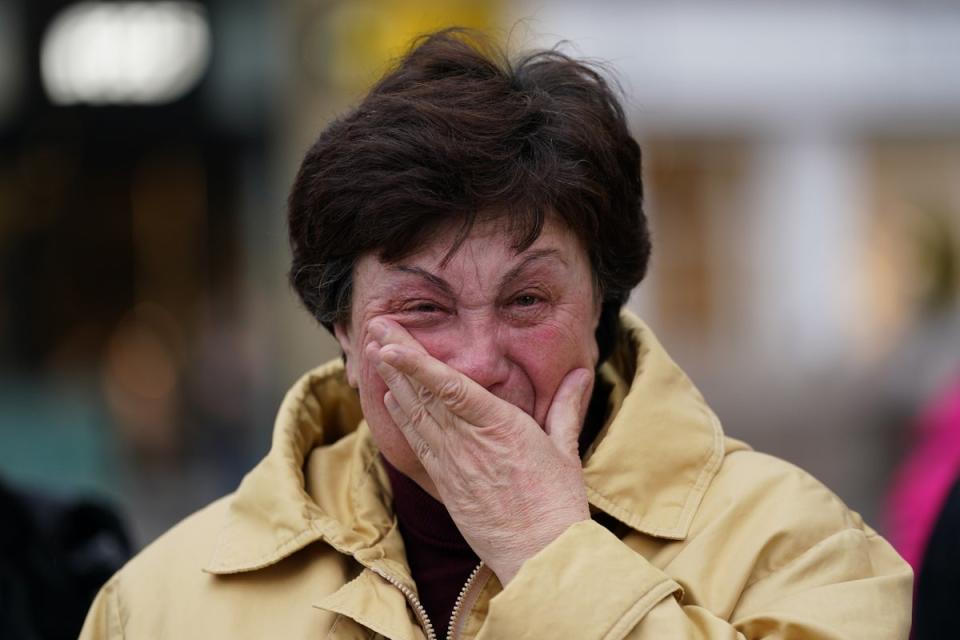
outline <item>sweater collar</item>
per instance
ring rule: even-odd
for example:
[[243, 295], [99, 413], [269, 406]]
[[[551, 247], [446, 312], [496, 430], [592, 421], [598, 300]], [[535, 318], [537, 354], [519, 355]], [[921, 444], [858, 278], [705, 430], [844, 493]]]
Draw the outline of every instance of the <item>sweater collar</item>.
[[[216, 574], [245, 572], [272, 564], [320, 539], [368, 566], [375, 563], [412, 585], [392, 510], [390, 485], [362, 414], [356, 394], [346, 383], [341, 362], [336, 360], [307, 374], [288, 392], [278, 414], [270, 453], [245, 477], [233, 498], [206, 571]], [[610, 417], [585, 459], [584, 477], [590, 504], [637, 530], [655, 537], [683, 540], [707, 488], [724, 456], [724, 439], [719, 422], [691, 382], [666, 353], [646, 325], [627, 311], [621, 317], [623, 331], [619, 347], [599, 371], [612, 386]]]

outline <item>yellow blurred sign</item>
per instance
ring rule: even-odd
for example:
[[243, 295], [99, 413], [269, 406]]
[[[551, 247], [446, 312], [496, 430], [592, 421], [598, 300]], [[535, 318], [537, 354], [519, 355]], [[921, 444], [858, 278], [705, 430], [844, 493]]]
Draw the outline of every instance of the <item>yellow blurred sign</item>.
[[333, 88], [350, 92], [365, 88], [385, 71], [390, 62], [405, 52], [415, 37], [444, 27], [459, 26], [475, 28], [487, 31], [499, 26], [501, 3], [497, 1], [457, 0], [365, 0], [335, 4], [325, 16], [324, 24], [314, 32], [314, 37], [324, 38], [324, 42], [309, 49], [326, 52], [322, 64], [325, 77]]

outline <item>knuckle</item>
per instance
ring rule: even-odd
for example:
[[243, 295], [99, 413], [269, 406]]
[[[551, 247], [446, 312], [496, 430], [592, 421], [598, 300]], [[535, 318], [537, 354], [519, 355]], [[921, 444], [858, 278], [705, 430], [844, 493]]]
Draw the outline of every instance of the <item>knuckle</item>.
[[378, 368], [378, 372], [385, 382], [389, 384], [397, 381], [400, 377], [396, 370], [389, 368], [383, 367], [385, 368]]
[[409, 374], [413, 376], [419, 375], [422, 369], [421, 363], [419, 362], [419, 358], [410, 358], [407, 364], [407, 369]]
[[410, 423], [415, 427], [424, 425], [429, 418], [429, 414], [426, 408], [423, 404], [418, 403], [412, 410], [410, 417]]
[[416, 444], [415, 449], [415, 453], [418, 459], [422, 460], [429, 456], [431, 452], [430, 446], [428, 445], [426, 441], [421, 440]]
[[444, 382], [438, 391], [438, 395], [446, 405], [455, 411], [461, 408], [466, 404], [467, 398], [467, 387], [460, 378], [453, 378]]
[[393, 416], [395, 422], [397, 426], [402, 432], [407, 433], [413, 431], [414, 426], [410, 417], [405, 415], [403, 416]]
[[425, 387], [420, 387], [417, 391], [417, 395], [418, 399], [421, 403], [425, 405], [429, 403], [434, 399], [434, 395], [431, 390]]

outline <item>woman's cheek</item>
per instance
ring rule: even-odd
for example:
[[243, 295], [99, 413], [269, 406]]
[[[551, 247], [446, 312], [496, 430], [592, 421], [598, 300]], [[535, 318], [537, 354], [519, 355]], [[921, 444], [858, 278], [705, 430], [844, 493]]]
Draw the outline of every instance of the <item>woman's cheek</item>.
[[429, 355], [438, 360], [446, 363], [451, 354], [456, 353], [457, 349], [462, 348], [459, 337], [454, 332], [440, 328], [419, 328], [405, 327], [408, 332], [426, 351]]
[[545, 323], [521, 330], [514, 341], [514, 352], [521, 354], [522, 361], [539, 360], [553, 360], [557, 366], [566, 361], [570, 363], [572, 368], [577, 365], [583, 366], [582, 360], [588, 352], [587, 345], [581, 344], [583, 340], [563, 326], [555, 323]]
[[586, 366], [582, 347], [574, 340], [570, 339], [570, 333], [552, 324], [545, 324], [516, 331], [512, 339], [512, 358], [522, 371], [532, 387], [534, 397], [532, 414], [535, 420], [543, 426], [550, 407], [561, 382], [570, 371], [580, 366]]

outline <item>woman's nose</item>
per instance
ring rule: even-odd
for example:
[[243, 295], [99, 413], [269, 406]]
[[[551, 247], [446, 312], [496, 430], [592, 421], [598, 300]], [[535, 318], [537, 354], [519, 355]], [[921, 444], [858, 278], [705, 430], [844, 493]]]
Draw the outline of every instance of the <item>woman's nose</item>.
[[491, 389], [498, 384], [505, 382], [509, 374], [509, 363], [504, 345], [496, 328], [492, 323], [466, 324], [453, 345], [447, 360], [447, 364], [470, 378], [487, 389]]

